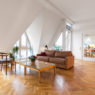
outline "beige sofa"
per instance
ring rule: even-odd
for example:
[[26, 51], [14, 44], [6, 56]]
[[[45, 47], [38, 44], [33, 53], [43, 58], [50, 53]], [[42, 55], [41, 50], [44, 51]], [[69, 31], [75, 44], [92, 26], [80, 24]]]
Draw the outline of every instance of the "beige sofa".
[[56, 64], [56, 67], [64, 68], [65, 69], [69, 69], [73, 67], [74, 63], [74, 56], [73, 56], [71, 51], [60, 51], [50, 50], [46, 50], [45, 53], [45, 55], [38, 54], [37, 57], [37, 59], [41, 61], [50, 62]]

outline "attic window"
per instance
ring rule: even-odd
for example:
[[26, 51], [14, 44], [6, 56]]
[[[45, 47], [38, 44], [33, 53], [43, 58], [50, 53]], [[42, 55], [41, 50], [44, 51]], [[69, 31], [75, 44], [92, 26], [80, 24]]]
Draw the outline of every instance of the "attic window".
[[62, 38], [63, 40], [62, 36], [62, 32], [59, 37], [54, 46], [54, 49], [57, 50], [62, 50]]
[[33, 52], [33, 51], [31, 47], [26, 33], [24, 33], [21, 37], [19, 41], [15, 42], [17, 43], [14, 45], [19, 47], [19, 51], [18, 54], [15, 55], [16, 58], [21, 58], [19, 59], [27, 58], [34, 53]]
[[66, 29], [70, 31], [71, 31], [71, 24], [67, 22], [66, 25]]

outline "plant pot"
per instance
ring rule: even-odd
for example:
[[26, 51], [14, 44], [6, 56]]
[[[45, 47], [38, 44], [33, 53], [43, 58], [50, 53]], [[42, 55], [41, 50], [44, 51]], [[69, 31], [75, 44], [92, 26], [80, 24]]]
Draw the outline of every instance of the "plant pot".
[[34, 65], [35, 65], [35, 60], [31, 60], [31, 64]]

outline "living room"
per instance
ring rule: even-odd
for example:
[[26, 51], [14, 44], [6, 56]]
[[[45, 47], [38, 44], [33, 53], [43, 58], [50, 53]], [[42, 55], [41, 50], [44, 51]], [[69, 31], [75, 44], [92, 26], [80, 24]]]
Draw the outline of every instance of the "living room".
[[65, 0], [6, 0], [8, 1], [2, 0], [0, 3], [0, 10], [1, 14], [0, 19], [0, 95], [95, 95], [95, 84], [94, 86], [95, 80], [94, 81], [95, 76], [94, 72], [95, 64], [95, 15], [94, 11], [95, 5], [94, 7], [95, 1], [93, 0], [89, 0], [85, 1], [81, 0], [71, 0], [73, 1]]

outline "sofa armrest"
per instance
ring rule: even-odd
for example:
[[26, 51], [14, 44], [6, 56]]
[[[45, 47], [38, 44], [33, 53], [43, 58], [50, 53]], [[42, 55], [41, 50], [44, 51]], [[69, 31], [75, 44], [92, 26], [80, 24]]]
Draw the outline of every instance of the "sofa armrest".
[[68, 56], [70, 57], [66, 57], [66, 59], [65, 63], [66, 69], [71, 69], [69, 68], [73, 67], [74, 63], [74, 56]]
[[37, 56], [41, 56], [41, 54], [37, 54]]

